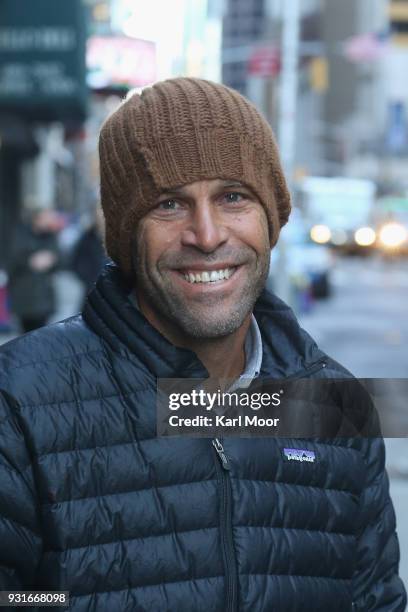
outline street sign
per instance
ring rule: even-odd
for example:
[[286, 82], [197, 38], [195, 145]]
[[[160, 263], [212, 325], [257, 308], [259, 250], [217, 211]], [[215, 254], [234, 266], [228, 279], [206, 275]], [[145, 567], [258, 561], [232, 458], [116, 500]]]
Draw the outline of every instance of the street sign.
[[281, 59], [279, 49], [272, 46], [265, 46], [263, 47], [258, 47], [253, 50], [248, 61], [248, 74], [252, 76], [265, 77], [273, 77], [279, 74], [281, 66]]
[[84, 9], [81, 0], [36, 0], [32, 3], [25, 0], [0, 0], [0, 110], [5, 110], [32, 118], [47, 119], [81, 118], [85, 115], [86, 105], [85, 60], [86, 33]]

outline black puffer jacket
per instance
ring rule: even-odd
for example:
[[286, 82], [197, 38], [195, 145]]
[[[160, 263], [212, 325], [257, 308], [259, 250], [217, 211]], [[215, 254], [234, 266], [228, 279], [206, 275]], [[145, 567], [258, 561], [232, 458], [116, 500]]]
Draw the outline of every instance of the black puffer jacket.
[[[206, 372], [193, 353], [173, 347], [131, 306], [116, 269], [108, 266], [92, 292], [84, 314], [39, 330], [6, 345], [1, 351], [0, 458], [0, 589], [32, 588], [71, 591], [71, 610], [78, 612], [226, 612], [234, 610], [257, 612], [403, 611], [406, 594], [397, 573], [399, 555], [394, 516], [384, 465], [384, 447], [381, 439], [337, 439], [327, 444], [302, 440], [302, 447], [316, 451], [315, 463], [286, 462], [282, 451], [288, 440], [226, 438], [223, 443], [232, 469], [224, 471], [210, 440], [186, 438], [158, 439], [155, 433], [155, 390], [157, 377], [206, 377]], [[264, 293], [255, 310], [265, 346], [261, 375], [280, 377], [296, 374], [330, 377], [345, 373], [322, 353], [298, 325], [290, 310], [278, 299]], [[297, 440], [289, 440], [291, 447], [299, 445]]]

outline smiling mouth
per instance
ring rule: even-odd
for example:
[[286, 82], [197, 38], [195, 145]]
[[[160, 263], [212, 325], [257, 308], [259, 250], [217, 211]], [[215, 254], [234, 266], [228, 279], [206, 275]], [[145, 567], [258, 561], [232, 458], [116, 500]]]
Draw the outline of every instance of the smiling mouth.
[[217, 270], [206, 270], [198, 271], [200, 270], [188, 271], [180, 271], [180, 273], [186, 281], [192, 284], [197, 283], [205, 284], [208, 283], [213, 283], [227, 280], [234, 274], [238, 267], [230, 267], [226, 268]]

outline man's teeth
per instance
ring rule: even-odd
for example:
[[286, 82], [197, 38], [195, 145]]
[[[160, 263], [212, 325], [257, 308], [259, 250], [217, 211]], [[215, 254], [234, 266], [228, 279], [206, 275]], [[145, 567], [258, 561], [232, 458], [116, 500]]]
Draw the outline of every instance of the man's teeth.
[[233, 268], [224, 269], [215, 271], [189, 272], [183, 274], [187, 281], [191, 283], [204, 283], [213, 282], [226, 279], [225, 280], [229, 279], [233, 272]]

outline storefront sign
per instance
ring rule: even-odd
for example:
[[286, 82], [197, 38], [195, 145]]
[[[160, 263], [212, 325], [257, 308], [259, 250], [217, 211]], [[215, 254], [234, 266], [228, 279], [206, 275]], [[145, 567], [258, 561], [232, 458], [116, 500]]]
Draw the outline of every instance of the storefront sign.
[[84, 115], [86, 106], [85, 60], [86, 37], [84, 12], [81, 0], [37, 0], [30, 2], [23, 0], [1, 0], [0, 5], [0, 109], [36, 118], [51, 119], [76, 118]]

